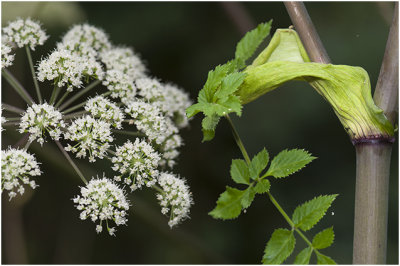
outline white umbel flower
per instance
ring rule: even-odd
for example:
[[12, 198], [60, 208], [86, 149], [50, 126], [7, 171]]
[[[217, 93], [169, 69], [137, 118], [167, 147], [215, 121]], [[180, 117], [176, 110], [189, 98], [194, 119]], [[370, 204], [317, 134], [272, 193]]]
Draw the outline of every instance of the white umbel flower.
[[14, 43], [20, 48], [25, 46], [29, 46], [31, 50], [35, 50], [36, 45], [43, 45], [45, 41], [46, 41], [48, 37], [45, 32], [41, 27], [39, 23], [34, 21], [29, 18], [25, 19], [18, 19], [9, 23], [8, 26], [3, 28], [3, 33], [7, 35], [10, 41]]
[[116, 70], [120, 71], [124, 74], [129, 75], [130, 79], [135, 80], [139, 78], [145, 77], [146, 69], [144, 65], [138, 56], [134, 53], [132, 49], [128, 48], [117, 47], [109, 49], [100, 54], [101, 61], [106, 65], [106, 70]]
[[64, 134], [65, 139], [77, 142], [73, 147], [69, 143], [65, 149], [66, 150], [75, 153], [77, 158], [85, 158], [88, 152], [88, 157], [90, 162], [96, 162], [95, 158], [103, 159], [110, 145], [113, 140], [111, 133], [111, 124], [103, 120], [93, 118], [87, 115], [81, 118], [75, 119], [67, 129], [68, 130]]
[[146, 134], [146, 135], [151, 141], [155, 141], [156, 144], [160, 145], [170, 136], [179, 132], [177, 128], [169, 117], [164, 116], [159, 108], [153, 104], [145, 102], [138, 100], [135, 101], [130, 101], [124, 111], [133, 118], [133, 122], [138, 129], [139, 130]]
[[129, 185], [132, 191], [143, 186], [151, 187], [157, 182], [158, 172], [156, 169], [160, 160], [160, 155], [154, 150], [152, 146], [145, 141], [138, 138], [136, 138], [134, 143], [130, 142], [129, 140], [122, 146], [116, 148], [115, 156], [111, 160], [114, 165], [112, 167], [113, 170], [121, 174], [113, 178], [117, 181], [122, 181], [126, 184]]
[[98, 57], [98, 53], [102, 51], [107, 50], [111, 48], [111, 44], [107, 35], [103, 30], [88, 24], [74, 25], [63, 37], [61, 43], [57, 44], [59, 49], [65, 49], [78, 54], [82, 55], [86, 55], [92, 57]]
[[64, 122], [62, 119], [62, 114], [51, 105], [45, 103], [41, 104], [34, 104], [26, 110], [21, 119], [19, 132], [22, 133], [26, 132], [30, 133], [29, 141], [37, 140], [42, 146], [45, 139], [45, 134], [48, 132], [52, 139], [56, 140], [60, 140], [61, 131], [61, 127], [65, 126]]
[[55, 50], [46, 58], [39, 63], [37, 71], [37, 77], [39, 81], [50, 80], [54, 80], [54, 84], [60, 87], [67, 86], [67, 91], [73, 91], [73, 88], [80, 88], [83, 84], [83, 80], [96, 79], [102, 79], [104, 74], [101, 64], [96, 61], [94, 57], [74, 54], [70, 51], [66, 50]]
[[125, 102], [135, 97], [136, 95], [136, 88], [134, 84], [134, 79], [129, 75], [119, 70], [112, 69], [107, 71], [103, 80], [102, 84], [108, 88], [111, 92], [111, 97], [114, 98], [120, 97], [122, 102]]
[[101, 119], [112, 124], [112, 126], [118, 129], [122, 129], [122, 121], [124, 120], [125, 116], [122, 110], [114, 103], [106, 98], [102, 96], [96, 96], [96, 97], [88, 99], [84, 108], [91, 113], [93, 117]]
[[81, 212], [79, 217], [83, 220], [89, 218], [94, 222], [99, 221], [99, 223], [96, 227], [96, 232], [99, 233], [103, 231], [103, 223], [105, 222], [108, 231], [110, 235], [115, 235], [115, 228], [109, 226], [109, 221], [113, 221], [117, 226], [126, 224], [129, 206], [129, 202], [125, 195], [124, 191], [113, 182], [105, 177], [101, 178], [93, 178], [85, 187], [81, 187], [81, 194], [72, 199], [77, 209]]
[[5, 68], [11, 66], [13, 63], [15, 55], [10, 53], [13, 51], [12, 50], [12, 48], [7, 40], [9, 39], [5, 36], [2, 36], [1, 51], [1, 68]]
[[[1, 123], [1, 125], [0, 132], [4, 130], [3, 125], [2, 124], [7, 122], [6, 118], [1, 115], [0, 119]], [[0, 109], [0, 113], [2, 113], [3, 109], [1, 107]]]
[[192, 195], [186, 182], [184, 179], [176, 177], [172, 174], [164, 172], [160, 174], [158, 182], [164, 192], [157, 194], [157, 198], [159, 201], [161, 208], [161, 213], [170, 217], [168, 224], [171, 228], [177, 225], [184, 220], [189, 217], [190, 208], [193, 203]]
[[34, 176], [39, 176], [41, 173], [40, 169], [35, 157], [24, 150], [10, 148], [5, 151], [1, 151], [1, 172], [2, 174], [1, 191], [5, 190], [9, 191], [8, 195], [10, 200], [17, 195], [17, 193], [23, 194], [25, 190], [24, 185], [28, 185], [32, 188], [35, 189], [37, 186], [34, 180], [29, 179]]
[[167, 138], [163, 144], [158, 146], [156, 149], [160, 151], [162, 158], [160, 161], [159, 165], [162, 166], [166, 166], [166, 165], [171, 168], [176, 164], [175, 158], [176, 159], [179, 155], [179, 153], [178, 148], [179, 148], [183, 145], [183, 141], [179, 134], [175, 134]]

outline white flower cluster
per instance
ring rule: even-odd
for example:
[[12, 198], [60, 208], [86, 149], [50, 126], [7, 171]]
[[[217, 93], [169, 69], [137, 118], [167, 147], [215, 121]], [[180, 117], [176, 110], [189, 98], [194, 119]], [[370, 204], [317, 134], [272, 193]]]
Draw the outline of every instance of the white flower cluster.
[[106, 98], [102, 96], [97, 96], [87, 100], [85, 107], [84, 106], [85, 110], [90, 112], [93, 117], [104, 120], [107, 122], [112, 124], [112, 126], [118, 129], [122, 129], [122, 121], [124, 120], [125, 116], [122, 110], [114, 103]]
[[12, 50], [12, 47], [10, 43], [9, 44], [9, 39], [6, 35], [2, 35], [1, 44], [1, 68], [5, 68], [11, 66], [14, 60], [15, 55], [10, 53], [13, 51]]
[[34, 21], [29, 18], [25, 19], [18, 19], [9, 23], [8, 26], [3, 28], [3, 34], [7, 35], [9, 40], [14, 43], [20, 48], [25, 46], [29, 46], [31, 50], [35, 50], [36, 45], [43, 45], [45, 41], [46, 41], [48, 37], [45, 32], [41, 27], [39, 23]]
[[32, 188], [35, 189], [37, 186], [34, 180], [29, 179], [34, 176], [39, 176], [41, 173], [40, 169], [35, 157], [24, 150], [10, 148], [5, 151], [1, 151], [1, 172], [2, 176], [1, 187], [1, 191], [5, 190], [9, 191], [8, 195], [10, 200], [17, 195], [17, 192], [23, 194], [25, 190], [23, 184], [28, 185]]
[[96, 227], [96, 232], [98, 233], [102, 232], [103, 226], [103, 222], [105, 221], [107, 229], [110, 235], [115, 235], [115, 227], [109, 227], [108, 221], [110, 220], [114, 221], [116, 225], [125, 225], [127, 221], [127, 212], [129, 208], [129, 202], [126, 198], [123, 190], [120, 188], [110, 180], [105, 177], [101, 179], [97, 178], [92, 178], [86, 187], [81, 187], [81, 195], [76, 196], [73, 200], [77, 209], [81, 211], [80, 217], [83, 221], [89, 218], [95, 223], [99, 219], [99, 223]]
[[42, 146], [45, 139], [45, 134], [48, 132], [52, 139], [56, 140], [60, 140], [61, 131], [61, 127], [65, 126], [64, 122], [62, 119], [62, 114], [51, 105], [45, 103], [41, 104], [34, 104], [28, 108], [26, 112], [22, 116], [19, 126], [20, 127], [19, 132], [22, 133], [26, 132], [30, 133], [29, 141], [37, 140]]
[[100, 58], [106, 67], [106, 74], [103, 83], [112, 93], [111, 97], [115, 98], [120, 97], [122, 102], [125, 102], [135, 97], [136, 93], [136, 89], [134, 82], [136, 79], [144, 77], [146, 72], [146, 68], [137, 55], [135, 55], [132, 49], [128, 48], [115, 47], [100, 54]]
[[175, 177], [173, 174], [167, 173], [161, 173], [158, 182], [164, 192], [157, 194], [157, 198], [159, 201], [162, 208], [161, 213], [165, 215], [169, 214], [170, 219], [168, 224], [171, 228], [177, 225], [182, 221], [189, 217], [190, 208], [193, 203], [192, 195], [184, 179]]
[[157, 182], [157, 178], [159, 173], [156, 169], [160, 160], [160, 157], [158, 153], [154, 151], [153, 147], [143, 140], [136, 138], [135, 142], [133, 143], [128, 140], [124, 145], [116, 148], [115, 156], [111, 160], [113, 164], [112, 169], [120, 173], [120, 175], [114, 177], [114, 180], [121, 181], [130, 186], [131, 190], [133, 191], [144, 186], [151, 187]]
[[[0, 132], [4, 130], [3, 126], [2, 125], [2, 124], [7, 122], [6, 118], [1, 115], [0, 119], [1, 125]], [[1, 107], [0, 110], [1, 114], [3, 110]]]
[[65, 139], [77, 142], [74, 146], [68, 145], [65, 150], [75, 153], [77, 158], [85, 158], [88, 152], [89, 156], [88, 157], [90, 162], [96, 162], [95, 158], [103, 159], [110, 145], [113, 140], [111, 133], [111, 124], [103, 120], [95, 119], [88, 115], [84, 116], [84, 117], [75, 119], [67, 129], [68, 130], [64, 134]]
[[67, 86], [67, 91], [73, 91], [73, 88], [78, 88], [82, 87], [84, 79], [94, 78], [95, 79], [101, 79], [104, 74], [100, 63], [96, 61], [94, 57], [84, 56], [80, 56], [71, 52], [70, 50], [62, 49], [53, 52], [39, 63], [37, 71], [37, 77], [39, 81], [54, 80], [54, 84], [60, 87]]

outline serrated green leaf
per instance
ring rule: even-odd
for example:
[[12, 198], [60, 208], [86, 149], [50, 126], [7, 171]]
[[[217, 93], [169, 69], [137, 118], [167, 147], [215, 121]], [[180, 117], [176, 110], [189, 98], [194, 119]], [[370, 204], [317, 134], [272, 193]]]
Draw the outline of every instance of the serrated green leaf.
[[336, 263], [333, 259], [318, 252], [316, 253], [317, 257], [317, 264], [331, 265], [335, 265]]
[[213, 139], [215, 135], [215, 131], [214, 130], [210, 130], [202, 129], [203, 135], [203, 137], [202, 142], [209, 141]]
[[236, 183], [241, 184], [249, 184], [249, 181], [250, 177], [248, 167], [245, 161], [240, 159], [234, 159], [236, 160], [232, 160], [232, 162], [230, 172], [232, 178]]
[[217, 206], [210, 212], [209, 213], [213, 218], [220, 219], [232, 219], [238, 217], [240, 213], [242, 208], [241, 201], [244, 191], [243, 191], [227, 186], [226, 191], [222, 193], [218, 199], [217, 204]]
[[285, 261], [288, 256], [292, 253], [295, 246], [296, 241], [292, 231], [285, 229], [276, 229], [273, 233], [265, 248], [264, 255], [262, 261], [263, 264], [280, 264]]
[[242, 197], [241, 203], [243, 208], [245, 209], [249, 207], [253, 201], [256, 193], [254, 189], [254, 187], [250, 186], [244, 191], [244, 193]]
[[315, 249], [323, 249], [328, 247], [333, 244], [334, 238], [334, 234], [333, 227], [330, 227], [318, 233], [313, 239], [312, 244]]
[[209, 71], [207, 80], [202, 90], [204, 91], [205, 99], [208, 102], [212, 102], [212, 99], [215, 92], [222, 82], [222, 81], [227, 74], [228, 72], [228, 68], [229, 66], [225, 64], [226, 65], [219, 65], [213, 70]]
[[291, 150], [285, 150], [281, 151], [278, 155], [274, 157], [268, 170], [267, 175], [273, 176], [276, 178], [286, 177], [296, 172], [305, 166], [317, 157], [310, 156], [312, 155], [305, 150], [295, 149]]
[[259, 181], [254, 188], [256, 193], [260, 194], [268, 192], [270, 188], [270, 183], [268, 179], [263, 179]]
[[232, 95], [238, 88], [242, 83], [246, 75], [247, 74], [243, 73], [236, 72], [228, 75], [223, 79], [221, 86], [215, 93], [213, 98], [213, 102], [217, 102], [219, 101], [224, 102], [227, 100], [228, 96]]
[[298, 253], [293, 264], [300, 265], [309, 264], [310, 259], [313, 251], [311, 247], [308, 247], [302, 250], [302, 251]]
[[210, 130], [215, 130], [216, 126], [221, 118], [216, 115], [212, 115], [214, 116], [206, 116], [202, 121], [202, 125], [203, 129]]
[[272, 20], [267, 23], [261, 23], [254, 29], [249, 32], [247, 32], [245, 36], [241, 39], [237, 45], [235, 53], [235, 57], [238, 61], [239, 68], [244, 67], [245, 65], [245, 61], [251, 57], [258, 47], [267, 36], [269, 33], [271, 28]]
[[249, 166], [250, 177], [253, 179], [254, 179], [258, 178], [260, 174], [266, 167], [268, 163], [269, 159], [269, 155], [265, 148], [258, 153], [258, 154], [254, 156]]
[[337, 196], [337, 194], [331, 195], [320, 196], [313, 199], [297, 207], [294, 212], [292, 218], [293, 223], [294, 221], [295, 226], [305, 231], [310, 229], [325, 215], [326, 211], [330, 206]]

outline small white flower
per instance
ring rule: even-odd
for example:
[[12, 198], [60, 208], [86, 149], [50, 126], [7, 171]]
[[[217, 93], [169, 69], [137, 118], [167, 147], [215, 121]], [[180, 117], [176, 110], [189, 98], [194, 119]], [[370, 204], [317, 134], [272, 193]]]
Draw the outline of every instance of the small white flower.
[[110, 49], [111, 44], [106, 33], [102, 30], [96, 27], [86, 24], [73, 26], [63, 37], [61, 43], [58, 44], [58, 49], [65, 49], [80, 55], [85, 55], [91, 57], [98, 57], [98, 53], [102, 51]]
[[75, 119], [67, 129], [68, 130], [64, 134], [65, 139], [77, 142], [74, 146], [68, 145], [65, 150], [75, 153], [77, 158], [85, 158], [88, 152], [89, 156], [88, 157], [90, 162], [96, 162], [95, 158], [103, 159], [110, 145], [113, 140], [111, 133], [111, 124], [103, 120], [95, 119], [87, 115], [81, 118]]
[[22, 133], [26, 132], [30, 133], [29, 141], [37, 140], [42, 146], [45, 139], [45, 134], [49, 133], [50, 137], [55, 140], [59, 140], [61, 133], [61, 127], [65, 127], [64, 122], [62, 119], [62, 114], [51, 105], [45, 103], [41, 104], [34, 104], [26, 110], [21, 119], [19, 132]]
[[149, 187], [153, 186], [157, 181], [158, 173], [156, 169], [160, 160], [159, 154], [154, 150], [152, 146], [145, 141], [138, 138], [136, 138], [134, 143], [130, 142], [129, 140], [122, 146], [116, 148], [115, 156], [111, 160], [113, 164], [112, 169], [120, 173], [120, 175], [113, 178], [117, 181], [122, 181], [130, 187], [132, 191], [145, 185]]
[[7, 35], [10, 41], [14, 43], [20, 48], [26, 46], [30, 46], [30, 50], [35, 50], [36, 45], [43, 45], [45, 41], [46, 41], [48, 37], [45, 32], [41, 27], [39, 23], [34, 21], [29, 18], [24, 20], [22, 19], [18, 19], [9, 23], [8, 26], [3, 28], [3, 33]]
[[72, 199], [76, 207], [80, 212], [80, 219], [85, 220], [89, 218], [94, 222], [99, 220], [99, 224], [96, 227], [96, 232], [98, 233], [102, 232], [102, 225], [105, 220], [107, 229], [110, 235], [115, 235], [115, 228], [109, 226], [109, 220], [114, 222], [117, 226], [126, 224], [129, 206], [129, 202], [126, 197], [124, 191], [113, 182], [105, 177], [101, 178], [93, 178], [85, 187], [81, 187], [81, 194]]
[[12, 48], [10, 44], [8, 39], [10, 39], [5, 35], [2, 36], [1, 51], [1, 68], [5, 68], [11, 66], [13, 63], [15, 55], [10, 53], [13, 51], [12, 50]]
[[192, 195], [184, 179], [176, 177], [172, 174], [164, 172], [160, 174], [158, 182], [164, 192], [157, 194], [157, 198], [160, 204], [162, 214], [167, 215], [167, 213], [170, 218], [168, 224], [171, 228], [179, 223], [189, 217], [190, 208], [193, 203]]
[[130, 80], [134, 80], [145, 76], [146, 70], [144, 65], [138, 56], [134, 54], [133, 50], [129, 48], [116, 47], [105, 51], [100, 54], [101, 61], [106, 65], [106, 70], [117, 70], [128, 76]]
[[169, 165], [167, 166], [171, 168], [176, 164], [175, 160], [179, 155], [179, 153], [178, 148], [179, 148], [183, 145], [183, 141], [181, 137], [177, 134], [175, 134], [168, 137], [165, 141], [165, 142], [160, 145], [158, 145], [157, 150], [159, 150], [161, 154], [162, 158], [160, 161], [160, 166], [162, 166]]
[[[7, 122], [6, 118], [1, 115], [0, 120], [1, 124], [6, 123]], [[0, 132], [4, 130], [3, 126], [1, 126], [0, 131]], [[3, 109], [1, 107], [0, 109], [0, 113], [2, 113]]]
[[112, 124], [112, 126], [118, 129], [122, 129], [122, 122], [125, 117], [123, 111], [114, 103], [106, 98], [102, 96], [96, 96], [96, 97], [88, 99], [84, 108], [91, 113], [93, 117], [101, 119]]
[[37, 186], [34, 180], [29, 179], [34, 176], [39, 176], [41, 173], [40, 169], [35, 157], [24, 150], [10, 148], [5, 151], [1, 151], [1, 175], [2, 173], [1, 191], [5, 190], [9, 190], [9, 198], [10, 200], [17, 195], [16, 191], [22, 195], [24, 193], [25, 189], [22, 184], [30, 185], [34, 190]]
[[83, 84], [83, 80], [96, 79], [102, 79], [104, 75], [101, 64], [96, 61], [94, 57], [74, 54], [70, 51], [61, 49], [53, 51], [47, 58], [40, 61], [37, 71], [37, 77], [39, 81], [50, 80], [54, 80], [54, 84], [60, 87], [67, 86], [67, 91], [73, 91], [73, 88], [80, 88]]
[[153, 104], [144, 102], [139, 100], [134, 101], [130, 101], [124, 111], [133, 118], [133, 121], [138, 130], [142, 131], [151, 141], [155, 141], [156, 144], [160, 145], [170, 136], [179, 132], [177, 128], [169, 117], [164, 116], [159, 108]]
[[136, 95], [136, 88], [133, 82], [135, 80], [131, 76], [119, 70], [111, 69], [106, 72], [104, 79], [102, 83], [105, 86], [112, 92], [111, 97], [114, 98], [120, 97], [122, 102], [126, 102], [126, 101], [135, 97]]

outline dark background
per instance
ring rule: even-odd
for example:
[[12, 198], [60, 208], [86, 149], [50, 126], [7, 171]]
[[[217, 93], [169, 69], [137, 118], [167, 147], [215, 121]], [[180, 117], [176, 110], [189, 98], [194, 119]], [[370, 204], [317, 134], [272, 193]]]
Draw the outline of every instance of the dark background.
[[[130, 197], [132, 205], [127, 227], [118, 227], [117, 238], [104, 234], [96, 235], [93, 222], [79, 220], [79, 213], [73, 206], [71, 198], [79, 192], [80, 180], [54, 145], [47, 143], [43, 148], [33, 143], [31, 151], [36, 153], [44, 173], [38, 180], [39, 188], [9, 203], [5, 194], [2, 199], [2, 263], [118, 264], [122, 263], [155, 264], [205, 264], [209, 263], [250, 264], [260, 263], [265, 245], [274, 229], [289, 226], [266, 197], [258, 196], [251, 207], [237, 219], [230, 221], [215, 220], [207, 215], [226, 185], [234, 186], [228, 175], [231, 159], [241, 157], [225, 120], [219, 124], [214, 141], [201, 144], [200, 116], [196, 116], [189, 129], [183, 129], [182, 136], [186, 145], [182, 148], [179, 162], [174, 171], [187, 179], [193, 193], [195, 204], [191, 210], [191, 218], [172, 231], [168, 228], [166, 217], [162, 216], [153, 193], [149, 190], [137, 191]], [[171, 81], [186, 89], [194, 100], [204, 83], [209, 70], [233, 57], [236, 43], [242, 36], [220, 2], [185, 2], [104, 2], [6, 3], [2, 2], [3, 23], [18, 16], [31, 16], [42, 21], [51, 37], [43, 47], [39, 47], [33, 55], [34, 60], [38, 60], [52, 50], [62, 34], [74, 23], [88, 22], [105, 30], [114, 44], [131, 46], [141, 55], [153, 75], [165, 81]], [[292, 82], [245, 106], [242, 118], [232, 117], [251, 157], [265, 146], [272, 157], [285, 148], [304, 148], [319, 158], [300, 172], [283, 180], [271, 180], [271, 191], [287, 212], [291, 213], [298, 204], [322, 194], [340, 194], [325, 217], [306, 235], [310, 237], [326, 227], [334, 225], [335, 243], [323, 252], [340, 263], [350, 264], [352, 259], [355, 177], [355, 150], [331, 107], [306, 83]], [[341, 2], [323, 3], [309, 2], [306, 6], [333, 63], [360, 66], [366, 69], [370, 76], [372, 87], [375, 87], [384, 51], [394, 3], [356, 2]], [[393, 151], [390, 181], [387, 263], [398, 264], [398, 143], [396, 139]], [[291, 22], [283, 4], [279, 2], [244, 2], [243, 7], [256, 24], [274, 19], [272, 31], [290, 26]], [[9, 68], [33, 94], [34, 90], [24, 51], [20, 49], [17, 53], [15, 64]], [[79, 165], [87, 176], [105, 173], [111, 175], [109, 164], [98, 163], [91, 165], [80, 159]], [[3, 80], [2, 101], [24, 107], [23, 103]], [[22, 136], [9, 128], [3, 134], [2, 148], [12, 145]], [[306, 245], [298, 238], [295, 254]], [[293, 254], [287, 261], [293, 263]]]

